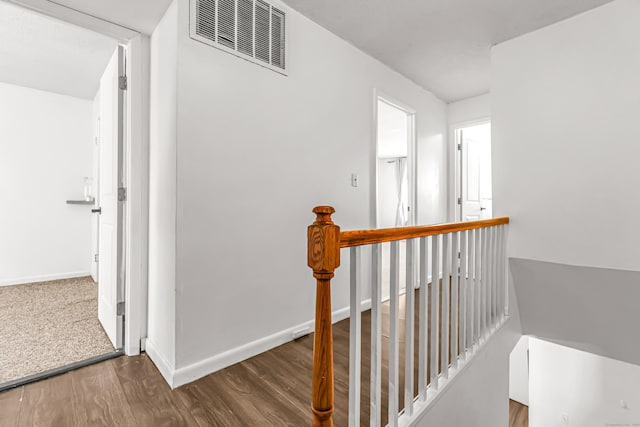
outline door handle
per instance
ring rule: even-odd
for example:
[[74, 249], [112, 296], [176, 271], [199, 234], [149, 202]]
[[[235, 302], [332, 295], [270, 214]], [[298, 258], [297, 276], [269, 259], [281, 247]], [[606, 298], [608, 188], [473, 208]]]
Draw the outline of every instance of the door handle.
[[91, 209], [92, 214], [93, 213], [96, 213], [101, 214], [101, 207], [97, 208], [95, 208]]
[[482, 211], [488, 209], [485, 207], [481, 207], [480, 210]]

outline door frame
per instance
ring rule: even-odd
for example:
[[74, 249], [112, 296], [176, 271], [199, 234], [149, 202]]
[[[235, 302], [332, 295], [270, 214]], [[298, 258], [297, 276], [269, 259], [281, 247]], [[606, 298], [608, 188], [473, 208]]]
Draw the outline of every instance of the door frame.
[[390, 96], [378, 89], [374, 88], [373, 93], [373, 118], [372, 123], [373, 145], [373, 168], [372, 205], [371, 228], [377, 228], [379, 215], [378, 201], [379, 197], [378, 192], [378, 178], [379, 174], [378, 165], [378, 101], [381, 100], [407, 113], [409, 120], [409, 137], [407, 155], [407, 164], [409, 203], [409, 225], [415, 225], [417, 216], [416, 193], [417, 188], [416, 173], [416, 138], [417, 134], [416, 123], [416, 110], [408, 105]]
[[10, 0], [11, 2], [31, 10], [111, 37], [126, 48], [126, 57], [127, 89], [124, 103], [126, 107], [125, 115], [124, 170], [127, 193], [125, 208], [124, 230], [125, 302], [124, 351], [128, 355], [138, 355], [142, 349], [141, 344], [147, 330], [148, 261], [148, 173], [149, 139], [148, 129], [149, 119], [149, 94], [150, 40], [148, 36], [131, 29], [47, 0]]
[[458, 204], [458, 198], [461, 197], [461, 177], [462, 169], [461, 165], [462, 159], [458, 150], [459, 138], [459, 130], [468, 127], [490, 123], [492, 119], [488, 116], [472, 120], [459, 122], [450, 125], [449, 130], [449, 141], [452, 141], [449, 145], [449, 192], [448, 221], [455, 222], [461, 221], [461, 205]]

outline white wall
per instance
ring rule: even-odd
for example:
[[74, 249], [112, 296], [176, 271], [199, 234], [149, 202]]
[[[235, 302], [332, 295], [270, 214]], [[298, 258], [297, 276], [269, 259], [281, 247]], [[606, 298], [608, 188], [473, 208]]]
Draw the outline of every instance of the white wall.
[[529, 361], [528, 346], [529, 336], [522, 336], [510, 354], [509, 363], [509, 398], [522, 404], [529, 406]]
[[449, 126], [451, 125], [490, 118], [491, 114], [491, 106], [490, 93], [481, 95], [450, 103], [447, 106], [447, 114]]
[[640, 198], [634, 196], [635, 185], [640, 179], [637, 121], [640, 114], [640, 24], [640, 3], [636, 0], [618, 0], [572, 18], [496, 46], [492, 50], [492, 83], [491, 102], [493, 129], [494, 210], [497, 215], [509, 215], [512, 219], [509, 235], [509, 256], [568, 264], [635, 270], [639, 270], [637, 214], [640, 209]]
[[177, 50], [177, 4], [173, 3], [169, 8], [151, 37], [150, 68], [150, 100], [149, 211], [148, 328], [147, 332], [146, 349], [164, 376], [170, 381], [170, 376], [175, 366], [175, 321], [176, 207], [176, 135], [177, 105], [176, 100], [177, 70], [176, 60]]
[[2, 199], [0, 216], [0, 285], [23, 283], [91, 274], [91, 206], [65, 204], [67, 199], [84, 199], [84, 177], [92, 176], [92, 101], [17, 86], [0, 83], [0, 192]]
[[638, 234], [634, 214], [640, 207], [640, 199], [632, 196], [634, 183], [640, 180], [637, 162], [640, 152], [635, 124], [640, 113], [640, 54], [640, 3], [636, 0], [619, 0], [496, 46], [492, 49], [492, 89], [491, 94], [493, 153], [494, 213], [511, 217], [508, 248], [512, 278], [517, 289], [524, 333], [627, 362], [640, 363], [640, 341], [631, 339], [640, 316], [632, 305], [640, 293], [637, 276], [640, 266], [637, 248]]
[[[373, 125], [374, 87], [417, 110], [419, 181], [418, 219], [422, 223], [443, 221], [446, 184], [446, 105], [428, 92], [287, 7], [289, 31], [288, 76], [283, 76], [188, 38], [189, 1], [179, 0], [178, 28], [177, 141], [176, 366], [180, 384], [292, 337], [290, 329], [314, 318], [315, 285], [306, 260], [306, 228], [313, 220], [312, 207], [327, 203], [337, 207], [336, 222], [344, 228], [369, 228], [373, 220], [373, 175], [375, 160]], [[348, 300], [346, 259], [334, 282], [333, 309], [345, 308]], [[154, 305], [170, 308], [172, 295], [168, 290]], [[159, 271], [150, 280], [150, 312], [154, 303], [151, 287], [158, 286]], [[168, 183], [155, 193], [170, 199], [173, 189]], [[351, 172], [360, 173], [360, 187], [350, 187]], [[152, 216], [161, 209], [151, 200], [151, 223], [159, 224]], [[159, 319], [150, 313], [149, 338], [153, 342], [152, 324]], [[154, 73], [163, 64], [153, 61]], [[169, 282], [171, 274], [162, 275]]]
[[[590, 427], [613, 426], [634, 426], [640, 424], [640, 367], [587, 353], [533, 338], [530, 341], [530, 357], [531, 365], [529, 423], [530, 427], [540, 427], [561, 426], [561, 418], [563, 414], [568, 416], [570, 426]], [[626, 402], [627, 409], [621, 408], [621, 401]]]
[[509, 262], [511, 274], [514, 279], [518, 297], [523, 333], [567, 346], [623, 361], [640, 365], [640, 340], [628, 338], [637, 336], [637, 327], [640, 323], [640, 312], [637, 308], [637, 303], [640, 299], [640, 272], [588, 267], [579, 267], [562, 264], [513, 258]]

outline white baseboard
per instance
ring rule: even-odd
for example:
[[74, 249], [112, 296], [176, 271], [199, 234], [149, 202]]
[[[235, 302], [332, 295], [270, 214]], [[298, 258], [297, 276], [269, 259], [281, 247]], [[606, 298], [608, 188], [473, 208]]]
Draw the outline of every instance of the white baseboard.
[[6, 279], [0, 280], [0, 286], [7, 286], [25, 284], [42, 282], [74, 278], [89, 276], [91, 275], [91, 271], [77, 271], [75, 272], [59, 273], [55, 274], [43, 275], [26, 277], [22, 277], [13, 279]]
[[[169, 363], [156, 350], [151, 341], [147, 338], [144, 343], [147, 353], [156, 365], [167, 382], [173, 389], [194, 381], [225, 368], [288, 342], [293, 341], [295, 333], [304, 330], [308, 330], [310, 334], [314, 329], [314, 320], [305, 322], [251, 342], [178, 369], [172, 369]], [[349, 306], [332, 312], [332, 322], [336, 323], [349, 317]], [[371, 309], [371, 298], [361, 302], [361, 311]], [[431, 283], [430, 275], [427, 281]]]
[[[171, 380], [166, 380], [173, 389], [174, 388], [189, 383], [210, 374], [247, 359], [293, 340], [294, 332], [307, 328], [310, 334], [314, 329], [314, 321], [312, 320], [275, 333], [217, 355], [178, 369], [170, 376]], [[349, 317], [349, 307], [337, 310], [332, 313], [332, 322], [336, 323]], [[361, 302], [361, 310], [368, 310], [371, 306], [371, 299]], [[147, 338], [146, 344], [147, 348], [147, 353], [151, 356], [149, 349], [152, 345]], [[168, 378], [163, 374], [166, 379]]]
[[176, 372], [172, 364], [168, 362], [166, 358], [160, 353], [152, 342], [152, 341], [147, 338], [145, 340], [145, 351], [151, 359], [158, 369], [165, 380], [171, 388], [178, 387], [174, 384], [175, 372]]

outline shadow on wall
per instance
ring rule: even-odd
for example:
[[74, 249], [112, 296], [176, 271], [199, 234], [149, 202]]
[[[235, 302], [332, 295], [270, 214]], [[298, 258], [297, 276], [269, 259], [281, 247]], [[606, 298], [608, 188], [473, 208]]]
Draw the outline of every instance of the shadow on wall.
[[525, 259], [511, 258], [509, 262], [518, 302], [522, 326], [523, 334], [530, 335], [566, 346], [622, 361], [640, 365], [640, 342], [637, 338], [637, 326], [640, 322], [640, 311], [637, 306], [640, 299], [640, 272], [590, 267], [584, 267]]

